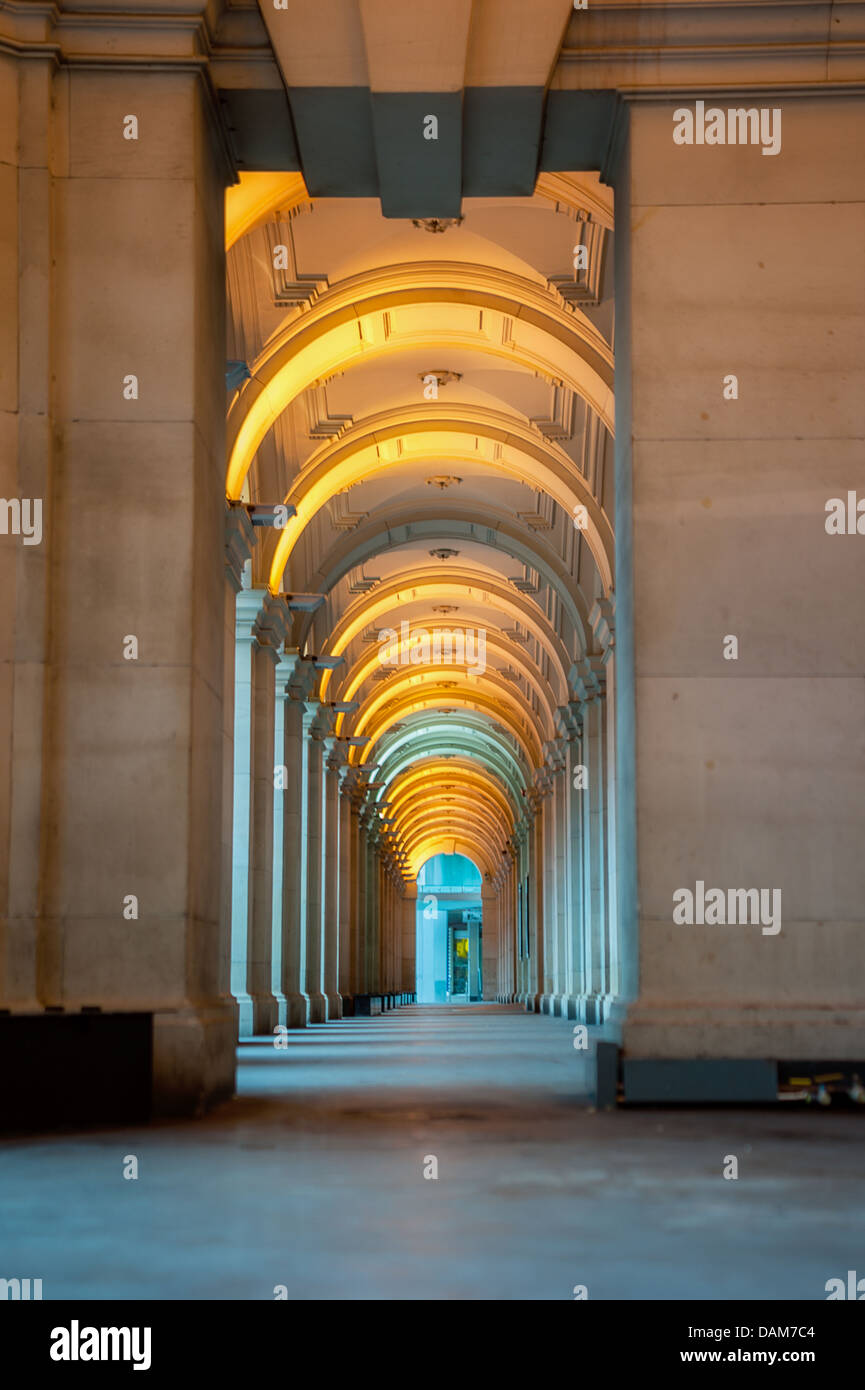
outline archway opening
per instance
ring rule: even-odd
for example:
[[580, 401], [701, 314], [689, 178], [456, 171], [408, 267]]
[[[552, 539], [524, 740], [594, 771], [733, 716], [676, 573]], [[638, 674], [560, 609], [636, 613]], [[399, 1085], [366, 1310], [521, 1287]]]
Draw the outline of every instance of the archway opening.
[[421, 868], [417, 878], [418, 894], [416, 916], [416, 994], [418, 1003], [463, 1004], [483, 999], [482, 878], [480, 870], [468, 857], [455, 853], [439, 853], [427, 860]]

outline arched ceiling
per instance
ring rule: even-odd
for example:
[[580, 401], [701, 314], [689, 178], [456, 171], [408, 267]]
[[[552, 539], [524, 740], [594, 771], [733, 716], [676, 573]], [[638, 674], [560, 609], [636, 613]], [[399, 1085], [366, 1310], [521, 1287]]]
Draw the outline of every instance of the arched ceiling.
[[[227, 497], [289, 507], [282, 530], [258, 530], [250, 582], [288, 596], [293, 606], [286, 648], [318, 661], [314, 698], [342, 754], [345, 781], [393, 873], [410, 878], [436, 853], [465, 853], [494, 884], [519, 850], [564, 726], [572, 720], [585, 664], [599, 665], [591, 619], [599, 601], [611, 615], [615, 597], [611, 439], [613, 408], [611, 196], [592, 173], [542, 175], [533, 197], [465, 199], [462, 221], [439, 231], [384, 216], [374, 198], [311, 200], [297, 174], [245, 176], [228, 200], [229, 360], [249, 373], [228, 401]], [[586, 246], [586, 269], [573, 269], [576, 245]]]

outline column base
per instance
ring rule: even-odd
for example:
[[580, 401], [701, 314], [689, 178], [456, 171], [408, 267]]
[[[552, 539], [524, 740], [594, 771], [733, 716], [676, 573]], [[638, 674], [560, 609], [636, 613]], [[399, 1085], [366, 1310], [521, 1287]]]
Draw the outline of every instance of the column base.
[[325, 1023], [327, 1020], [327, 998], [323, 993], [317, 992], [308, 994], [309, 1006], [309, 1023], [314, 1024]]
[[153, 1015], [153, 1116], [201, 1115], [210, 1107], [235, 1095], [235, 1079], [237, 1026], [235, 1006], [230, 1002], [195, 1006], [172, 1012], [160, 1012]]
[[343, 1002], [340, 993], [329, 992], [326, 994], [327, 1010], [327, 1016], [328, 1020], [340, 1019], [343, 1015]]
[[244, 991], [233, 995], [236, 1004], [237, 1028], [237, 1037], [242, 1038], [254, 1036], [254, 1007], [252, 997]]
[[545, 1001], [548, 1001], [548, 1005], [543, 1011], [554, 1017], [564, 1018], [568, 1016], [566, 1011], [569, 997], [565, 994], [561, 993], [557, 993], [545, 997]]
[[358, 1017], [365, 1016], [379, 1016], [382, 1012], [382, 999], [380, 995], [356, 995], [354, 998], [354, 1016]]
[[252, 1023], [254, 1036], [271, 1036], [275, 1027], [279, 1021], [279, 1008], [278, 1001], [272, 993], [258, 995], [252, 994]]
[[286, 1013], [285, 1021], [288, 1028], [306, 1027], [309, 1021], [309, 1001], [305, 993], [289, 993], [285, 995]]
[[565, 996], [563, 1017], [590, 1025], [597, 1026], [609, 1021], [611, 1013], [611, 1002], [608, 996], [603, 996], [592, 994], [579, 994]]
[[282, 1025], [287, 1025], [287, 1008], [285, 996], [281, 992], [275, 991], [274, 996], [277, 1007], [277, 1014], [276, 1023]]

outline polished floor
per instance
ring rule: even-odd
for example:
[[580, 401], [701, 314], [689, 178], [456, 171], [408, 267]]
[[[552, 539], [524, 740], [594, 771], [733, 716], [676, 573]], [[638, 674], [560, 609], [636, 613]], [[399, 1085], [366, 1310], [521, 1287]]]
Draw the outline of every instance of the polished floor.
[[[379, 1018], [342, 1021], [290, 1033], [285, 1051], [266, 1039], [245, 1042], [240, 1049], [238, 1097], [200, 1121], [11, 1141], [0, 1146], [0, 1277], [43, 1278], [43, 1298], [270, 1299], [281, 1284], [292, 1299], [572, 1300], [574, 1285], [586, 1285], [589, 1299], [825, 1299], [825, 1281], [865, 1267], [865, 1210], [861, 1198], [864, 1113], [806, 1109], [593, 1112], [586, 1099], [586, 1057], [572, 1048], [572, 1024], [500, 1006], [410, 1007]], [[739, 1180], [722, 1178], [727, 1154], [739, 1158]], [[139, 1159], [138, 1181], [121, 1176], [127, 1154]], [[431, 1156], [438, 1160], [438, 1179], [423, 1178]]]

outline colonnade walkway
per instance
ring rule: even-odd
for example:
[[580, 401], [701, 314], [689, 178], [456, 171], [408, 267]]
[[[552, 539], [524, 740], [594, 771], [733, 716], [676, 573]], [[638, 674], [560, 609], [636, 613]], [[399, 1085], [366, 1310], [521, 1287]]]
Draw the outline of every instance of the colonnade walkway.
[[[0, 1221], [4, 1274], [44, 1279], [44, 1298], [273, 1299], [280, 1285], [291, 1299], [571, 1300], [578, 1284], [596, 1299], [824, 1299], [827, 1279], [846, 1276], [853, 1251], [865, 1249], [859, 1115], [819, 1110], [594, 1112], [587, 1099], [587, 1057], [573, 1048], [572, 1024], [504, 1005], [470, 1006], [413, 1006], [377, 1018], [341, 1020], [287, 1033], [284, 1048], [263, 1037], [241, 1043], [237, 1098], [198, 1120], [41, 1138], [17, 1138], [0, 1149]], [[739, 1179], [722, 1178], [727, 1155], [738, 1156]], [[138, 1159], [138, 1180], [122, 1177], [131, 1155]], [[424, 1178], [434, 1157], [439, 1177]]]

